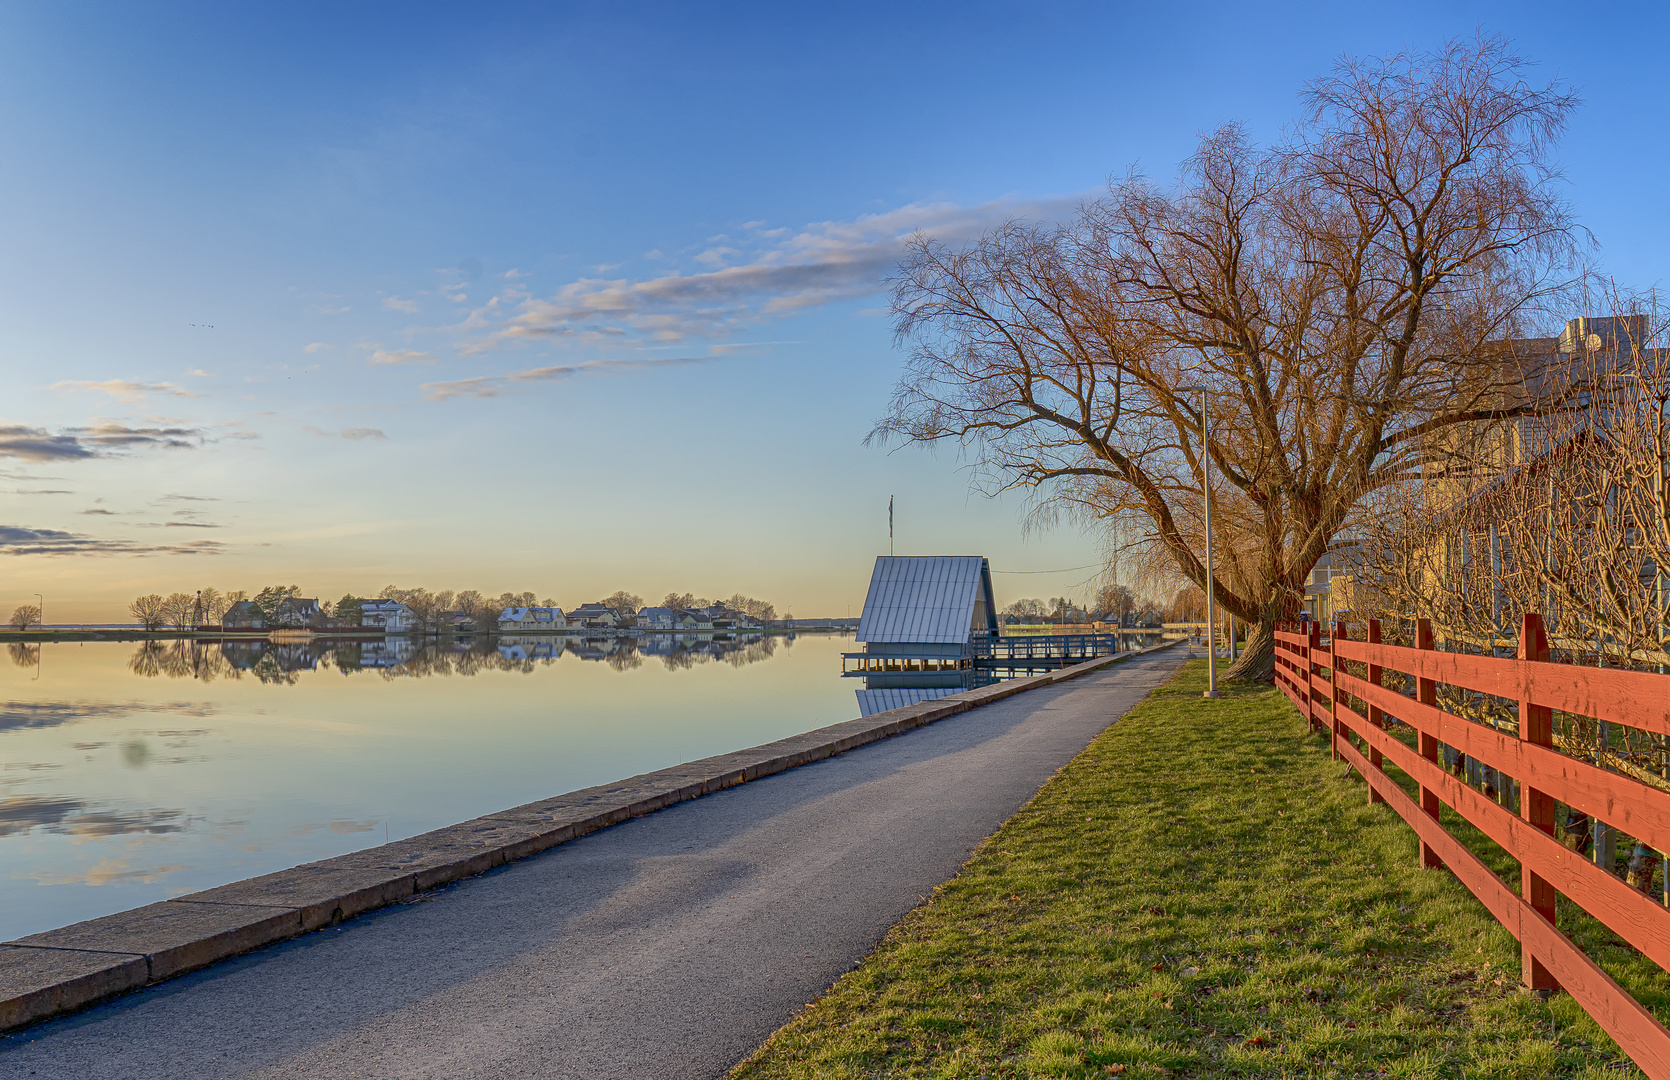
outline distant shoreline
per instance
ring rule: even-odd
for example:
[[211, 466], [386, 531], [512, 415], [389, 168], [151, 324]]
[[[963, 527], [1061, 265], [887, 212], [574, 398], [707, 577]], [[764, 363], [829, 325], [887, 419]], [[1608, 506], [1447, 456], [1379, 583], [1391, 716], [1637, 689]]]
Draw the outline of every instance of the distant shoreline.
[[821, 633], [834, 634], [852, 634], [852, 629], [824, 627], [763, 628], [752, 627], [721, 630], [575, 628], [564, 630], [522, 630], [473, 632], [440, 631], [427, 633], [393, 632], [367, 628], [330, 628], [309, 631], [292, 629], [233, 631], [222, 630], [206, 631], [96, 629], [0, 630], [0, 641], [11, 643], [35, 643], [81, 641], [136, 641], [159, 640], [243, 641], [277, 640], [281, 643], [286, 640], [359, 640], [391, 638], [523, 637], [536, 636], [552, 637], [583, 636], [635, 637], [660, 634], [689, 635], [693, 634], [770, 635]]

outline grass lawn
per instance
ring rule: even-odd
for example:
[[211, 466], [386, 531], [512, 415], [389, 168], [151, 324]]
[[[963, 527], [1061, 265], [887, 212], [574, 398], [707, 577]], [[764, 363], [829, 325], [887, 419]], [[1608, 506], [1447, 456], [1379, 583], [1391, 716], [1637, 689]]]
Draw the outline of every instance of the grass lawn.
[[[732, 1078], [1209, 1076], [1610, 1077], [1641, 1075], [1569, 997], [1540, 1000], [1518, 991], [1518, 944], [1447, 872], [1418, 870], [1415, 835], [1385, 808], [1368, 806], [1365, 786], [1330, 759], [1324, 736], [1306, 736], [1297, 714], [1275, 689], [1230, 688], [1221, 702], [1203, 702], [1204, 662], [1196, 662], [1094, 742], [977, 851], [961, 873], [892, 930], [875, 952], [736, 1069]], [[1649, 1004], [1657, 1005], [1627, 955], [1607, 966]]]

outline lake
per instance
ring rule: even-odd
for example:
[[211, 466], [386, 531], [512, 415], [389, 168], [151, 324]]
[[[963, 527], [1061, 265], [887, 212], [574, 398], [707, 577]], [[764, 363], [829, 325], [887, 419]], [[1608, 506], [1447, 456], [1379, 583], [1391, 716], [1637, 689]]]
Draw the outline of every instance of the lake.
[[811, 635], [715, 640], [710, 636], [652, 635], [642, 640], [514, 637], [419, 649], [393, 638], [340, 647], [318, 642], [92, 642], [10, 646], [0, 674], [0, 941], [397, 839], [544, 797], [770, 741], [860, 715], [860, 679], [841, 679], [840, 652], [853, 649], [851, 636]]

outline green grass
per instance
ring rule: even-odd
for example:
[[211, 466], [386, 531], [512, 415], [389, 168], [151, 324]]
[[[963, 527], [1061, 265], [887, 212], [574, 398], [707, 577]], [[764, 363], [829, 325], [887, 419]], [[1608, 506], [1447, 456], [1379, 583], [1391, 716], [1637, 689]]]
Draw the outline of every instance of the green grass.
[[1220, 702], [1202, 702], [1203, 664], [1195, 663], [1089, 746], [976, 852], [961, 874], [895, 927], [873, 954], [733, 1071], [732, 1078], [1213, 1076], [1582, 1077], [1640, 1075], [1575, 1003], [1561, 995], [1546, 1002], [1518, 991], [1518, 944], [1447, 872], [1418, 870], [1415, 835], [1386, 808], [1367, 806], [1366, 791], [1274, 689], [1231, 687]]

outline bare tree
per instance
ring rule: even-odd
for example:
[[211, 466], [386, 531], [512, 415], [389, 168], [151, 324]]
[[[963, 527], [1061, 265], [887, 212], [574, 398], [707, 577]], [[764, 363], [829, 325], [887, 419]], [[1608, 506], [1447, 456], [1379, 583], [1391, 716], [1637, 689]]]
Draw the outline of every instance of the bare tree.
[[175, 592], [168, 595], [163, 602], [164, 621], [178, 631], [184, 631], [192, 627], [196, 608], [196, 598], [193, 594]]
[[[1498, 408], [1503, 380], [1520, 378], [1491, 343], [1514, 334], [1528, 305], [1548, 294], [1575, 247], [1548, 155], [1576, 99], [1556, 85], [1531, 86], [1527, 66], [1498, 39], [1372, 62], [1346, 62], [1304, 90], [1305, 118], [1282, 145], [1260, 150], [1233, 124], [1207, 136], [1171, 190], [1133, 176], [1083, 208], [1074, 222], [1054, 229], [1010, 223], [961, 251], [918, 237], [895, 285], [897, 333], [912, 348], [908, 370], [873, 438], [958, 442], [976, 451], [987, 489], [1031, 489], [1043, 514], [1070, 513], [1119, 533], [1122, 545], [1171, 561], [1186, 580], [1206, 585], [1201, 539], [1202, 462], [1210, 459], [1220, 571], [1211, 587], [1222, 608], [1253, 627], [1247, 650], [1230, 674], [1268, 679], [1273, 663], [1273, 627], [1296, 614], [1306, 577], [1368, 495], [1426, 465], [1441, 428], [1523, 410]], [[1214, 435], [1201, 447], [1202, 396], [1203, 386]]]
[[[540, 606], [535, 592], [525, 591], [521, 593], [503, 592], [497, 600], [498, 609], [500, 613], [505, 607], [525, 607]], [[498, 613], [495, 611], [495, 620]]]
[[475, 625], [478, 631], [491, 631], [497, 628], [499, 616], [506, 605], [496, 599], [488, 597], [475, 590], [466, 590], [459, 593], [455, 601], [458, 607]]
[[1180, 623], [1185, 622], [1200, 622], [1205, 620], [1206, 614], [1205, 592], [1201, 587], [1192, 584], [1181, 586], [1166, 606], [1164, 614], [1168, 621]]
[[208, 587], [201, 590], [198, 595], [200, 610], [199, 622], [208, 625], [220, 625], [226, 610], [230, 605], [227, 597], [214, 587]]
[[16, 608], [11, 616], [10, 622], [12, 627], [19, 631], [24, 631], [41, 623], [41, 610], [38, 605], [26, 604]]
[[167, 619], [163, 597], [157, 594], [149, 594], [137, 598], [129, 604], [130, 613], [146, 631], [156, 631], [164, 625]]
[[1138, 606], [1138, 601], [1135, 593], [1129, 586], [1115, 582], [1103, 586], [1098, 592], [1096, 605], [1101, 613], [1111, 617], [1113, 621], [1120, 625], [1125, 625], [1135, 612]]
[[643, 598], [622, 589], [601, 600], [602, 605], [623, 616], [635, 615], [643, 606]]
[[775, 606], [768, 602], [752, 598], [737, 592], [724, 602], [729, 607], [763, 623], [773, 621], [776, 617]]

